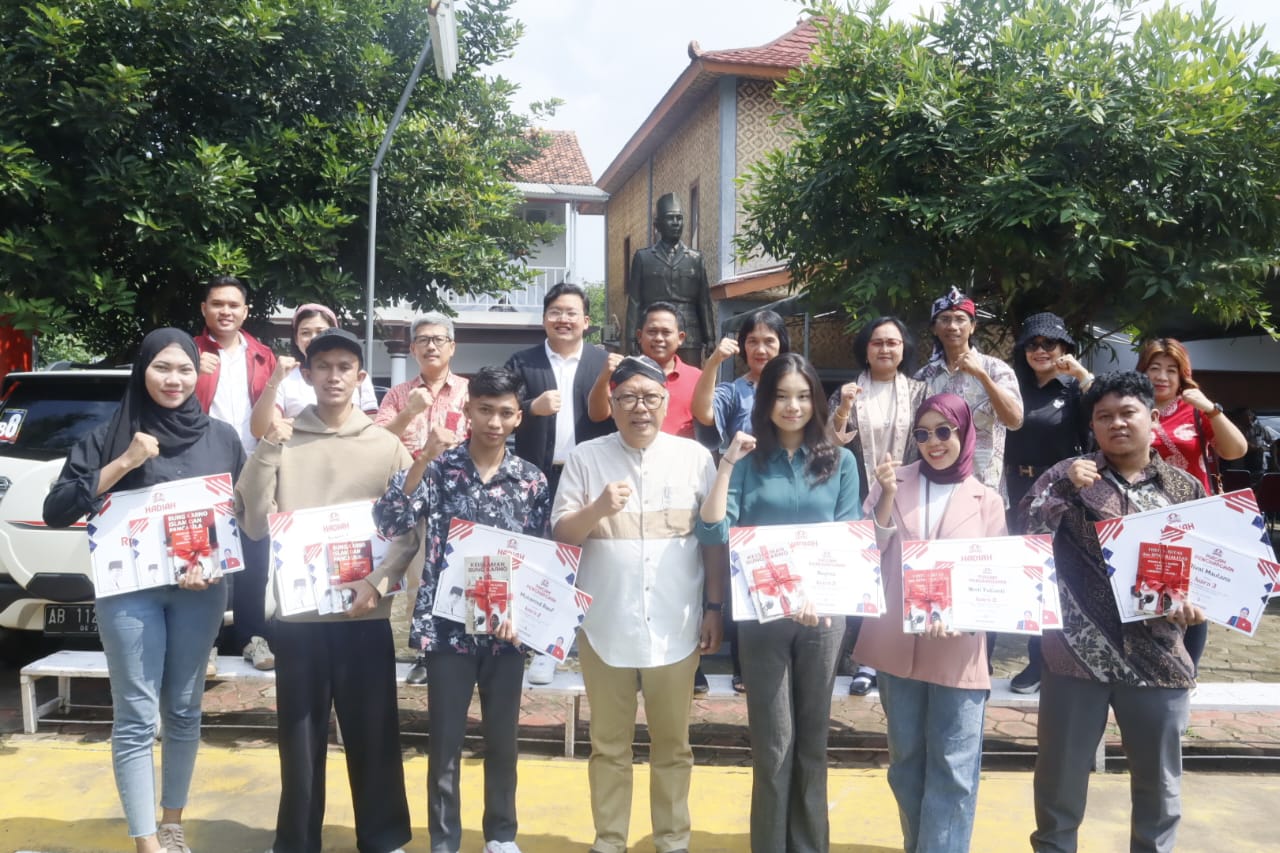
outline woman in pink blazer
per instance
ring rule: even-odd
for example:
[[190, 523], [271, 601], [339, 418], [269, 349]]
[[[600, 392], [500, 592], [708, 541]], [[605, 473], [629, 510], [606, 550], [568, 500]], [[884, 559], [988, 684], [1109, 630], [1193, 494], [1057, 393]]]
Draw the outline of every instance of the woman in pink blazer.
[[874, 513], [887, 606], [883, 618], [865, 621], [855, 649], [855, 659], [878, 670], [880, 697], [887, 718], [890, 759], [888, 779], [899, 808], [906, 853], [958, 853], [969, 849], [977, 797], [985, 705], [990, 686], [984, 633], [955, 633], [939, 622], [930, 624], [923, 635], [903, 632], [902, 543], [907, 540], [993, 537], [1007, 534], [1001, 495], [978, 481], [972, 474], [975, 437], [969, 406], [957, 395], [943, 394], [927, 398], [916, 413], [913, 437], [920, 450], [920, 461], [900, 467], [886, 457], [878, 466], [867, 503]]

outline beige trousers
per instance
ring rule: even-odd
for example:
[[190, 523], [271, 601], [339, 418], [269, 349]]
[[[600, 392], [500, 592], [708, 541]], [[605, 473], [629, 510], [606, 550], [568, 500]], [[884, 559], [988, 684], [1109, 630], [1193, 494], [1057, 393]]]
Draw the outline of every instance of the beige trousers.
[[693, 690], [693, 677], [701, 655], [697, 651], [677, 663], [647, 668], [620, 668], [607, 665], [592, 648], [584, 632], [578, 635], [579, 656], [590, 710], [590, 736], [592, 748], [588, 769], [591, 804], [596, 835], [593, 850], [603, 853], [626, 853], [632, 798], [632, 747], [638, 703], [637, 690], [643, 695], [650, 740], [650, 807], [654, 844], [659, 853], [689, 848], [691, 824], [688, 802], [693, 756], [689, 741], [689, 723]]

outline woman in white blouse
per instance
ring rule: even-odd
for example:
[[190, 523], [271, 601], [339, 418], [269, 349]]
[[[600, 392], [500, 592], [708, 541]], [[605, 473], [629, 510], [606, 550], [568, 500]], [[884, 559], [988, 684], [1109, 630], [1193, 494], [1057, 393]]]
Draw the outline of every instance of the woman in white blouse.
[[[308, 345], [315, 336], [338, 325], [335, 313], [324, 305], [309, 303], [297, 307], [292, 322], [293, 330], [292, 355], [278, 357], [276, 366], [251, 414], [250, 428], [254, 437], [260, 439], [267, 431], [276, 417], [292, 419], [306, 407], [316, 402], [315, 392], [302, 375], [302, 365]], [[366, 376], [358, 391], [358, 407], [371, 416], [377, 412], [378, 403], [371, 380]]]
[[[918, 459], [918, 447], [910, 436], [914, 415], [925, 396], [925, 384], [907, 376], [915, 364], [915, 342], [904, 324], [895, 317], [884, 316], [870, 322], [859, 331], [854, 340], [854, 357], [863, 369], [854, 382], [846, 383], [829, 401], [829, 422], [836, 442], [849, 448], [857, 459], [864, 501], [869, 483], [874, 482], [874, 472], [886, 453], [900, 466]], [[849, 687], [850, 695], [864, 695], [876, 685], [876, 670], [870, 667], [859, 665]], [[853, 616], [850, 621], [843, 649], [853, 649], [862, 619]]]

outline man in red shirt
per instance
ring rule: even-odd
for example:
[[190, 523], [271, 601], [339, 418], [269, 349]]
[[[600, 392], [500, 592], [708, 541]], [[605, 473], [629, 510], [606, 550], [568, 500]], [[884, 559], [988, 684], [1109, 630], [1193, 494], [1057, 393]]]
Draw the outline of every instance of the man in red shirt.
[[[668, 409], [660, 431], [681, 437], [694, 438], [694, 421], [691, 411], [692, 392], [701, 374], [701, 370], [684, 362], [676, 353], [687, 337], [681, 325], [677, 308], [672, 303], [659, 301], [650, 304], [643, 309], [637, 334], [640, 350], [659, 365], [667, 375]], [[609, 392], [609, 385], [614, 369], [624, 356], [612, 353], [603, 367], [591, 392], [588, 413], [593, 421], [604, 421], [612, 416]]]

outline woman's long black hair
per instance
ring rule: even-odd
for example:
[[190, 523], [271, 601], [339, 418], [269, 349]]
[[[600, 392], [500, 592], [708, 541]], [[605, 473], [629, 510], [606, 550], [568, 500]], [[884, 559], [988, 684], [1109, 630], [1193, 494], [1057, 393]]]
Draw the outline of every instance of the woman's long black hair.
[[820, 484], [829, 479], [836, 470], [837, 449], [832, 443], [827, 429], [828, 407], [821, 382], [814, 368], [804, 357], [796, 353], [782, 353], [770, 360], [762, 371], [755, 393], [751, 422], [757, 445], [752, 454], [758, 467], [763, 469], [768, 459], [779, 447], [774, 424], [771, 417], [781, 378], [790, 373], [799, 373], [808, 383], [813, 408], [811, 417], [804, 429], [804, 445], [809, 455], [805, 472], [813, 484]]

